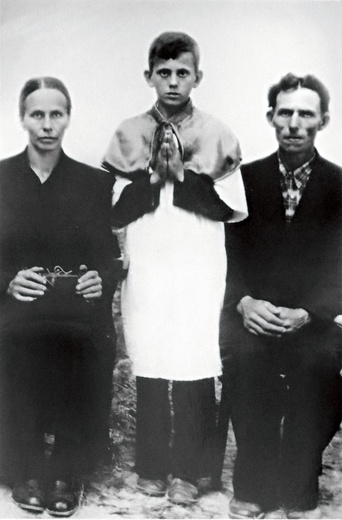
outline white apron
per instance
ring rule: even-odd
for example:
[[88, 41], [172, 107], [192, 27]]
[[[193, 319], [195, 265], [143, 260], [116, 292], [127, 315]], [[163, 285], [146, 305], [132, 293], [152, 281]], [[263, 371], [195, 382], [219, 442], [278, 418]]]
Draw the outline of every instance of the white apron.
[[224, 295], [226, 271], [226, 256], [223, 224], [173, 206], [173, 183], [168, 183], [161, 190], [159, 207], [152, 213], [147, 214], [126, 227], [125, 251], [129, 264], [128, 276], [122, 287], [122, 312], [126, 345], [133, 364], [134, 373], [138, 376], [174, 380], [195, 380], [221, 375], [221, 365], [218, 340], [219, 336], [219, 321]]

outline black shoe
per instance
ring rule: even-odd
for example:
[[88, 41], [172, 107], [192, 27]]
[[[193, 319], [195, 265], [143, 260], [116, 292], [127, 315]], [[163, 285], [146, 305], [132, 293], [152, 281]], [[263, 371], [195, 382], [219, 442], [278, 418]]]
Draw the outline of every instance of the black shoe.
[[50, 515], [60, 517], [68, 517], [74, 514], [80, 506], [82, 500], [84, 487], [82, 483], [77, 480], [73, 480], [71, 484], [61, 480], [56, 480], [49, 490], [46, 503], [46, 510]]
[[15, 485], [12, 493], [12, 497], [14, 501], [17, 505], [23, 509], [34, 512], [43, 512], [45, 508], [45, 494], [43, 488], [38, 480], [34, 479], [30, 479], [23, 482], [21, 482]]

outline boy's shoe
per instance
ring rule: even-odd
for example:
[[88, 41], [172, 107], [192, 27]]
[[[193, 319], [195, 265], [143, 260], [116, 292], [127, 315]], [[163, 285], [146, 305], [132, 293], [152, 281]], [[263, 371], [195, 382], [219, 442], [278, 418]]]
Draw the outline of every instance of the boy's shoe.
[[155, 480], [142, 478], [139, 478], [137, 484], [136, 488], [138, 490], [146, 495], [156, 497], [164, 496], [166, 492], [166, 485], [164, 481], [159, 479]]
[[229, 518], [239, 519], [250, 518], [261, 519], [265, 517], [265, 513], [264, 513], [259, 505], [254, 503], [245, 501], [241, 501], [233, 497], [229, 503], [229, 510], [228, 512]]
[[186, 505], [191, 505], [198, 501], [198, 488], [194, 485], [187, 481], [183, 480], [179, 478], [174, 478], [168, 491], [168, 495], [170, 502], [177, 504]]
[[321, 519], [322, 517], [322, 512], [321, 510], [318, 506], [317, 508], [310, 510], [305, 510], [301, 511], [297, 510], [289, 510], [287, 513], [287, 518], [290, 519]]
[[83, 496], [84, 488], [83, 484], [79, 481], [75, 479], [70, 483], [60, 480], [56, 480], [52, 485], [49, 491], [46, 503], [46, 510], [51, 516], [60, 517], [68, 517], [74, 514], [79, 508], [81, 504]]
[[23, 509], [36, 513], [43, 512], [45, 508], [45, 494], [43, 488], [41, 484], [38, 480], [34, 479], [30, 479], [19, 483], [15, 485], [12, 494], [12, 499], [17, 505]]

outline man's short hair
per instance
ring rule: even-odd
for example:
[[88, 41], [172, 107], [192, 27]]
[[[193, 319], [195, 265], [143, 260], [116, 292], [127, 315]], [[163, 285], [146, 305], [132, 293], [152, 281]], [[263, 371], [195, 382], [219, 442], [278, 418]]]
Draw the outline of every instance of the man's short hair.
[[322, 114], [329, 111], [329, 106], [330, 96], [327, 89], [320, 80], [313, 75], [306, 75], [302, 77], [297, 76], [291, 73], [286, 74], [281, 80], [270, 88], [268, 94], [268, 99], [269, 107], [275, 109], [278, 95], [281, 91], [288, 92], [300, 88], [307, 88], [317, 92], [320, 98], [320, 105]]
[[149, 70], [152, 74], [156, 62], [160, 60], [176, 59], [183, 53], [188, 52], [192, 53], [194, 60], [195, 71], [198, 71], [200, 55], [199, 47], [196, 41], [186, 33], [169, 31], [171, 32], [165, 32], [154, 39], [150, 47], [148, 59]]

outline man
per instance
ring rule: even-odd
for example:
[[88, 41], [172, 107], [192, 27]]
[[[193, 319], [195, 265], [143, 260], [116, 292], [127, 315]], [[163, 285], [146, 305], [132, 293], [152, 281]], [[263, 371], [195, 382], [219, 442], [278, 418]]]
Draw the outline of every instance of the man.
[[227, 243], [230, 263], [226, 303], [223, 316], [222, 341], [225, 370], [224, 391], [231, 390], [232, 418], [237, 445], [237, 455], [233, 479], [234, 495], [229, 507], [229, 516], [235, 518], [321, 518], [321, 512], [318, 506], [318, 479], [323, 451], [339, 427], [341, 417], [339, 329], [333, 320], [341, 311], [341, 205], [342, 187], [342, 169], [321, 157], [314, 146], [317, 133], [328, 125], [329, 94], [323, 84], [313, 76], [297, 77], [289, 73], [269, 90], [267, 119], [276, 132], [279, 148], [273, 155], [242, 167], [250, 216], [243, 222], [227, 226]]

